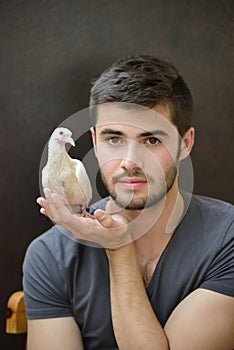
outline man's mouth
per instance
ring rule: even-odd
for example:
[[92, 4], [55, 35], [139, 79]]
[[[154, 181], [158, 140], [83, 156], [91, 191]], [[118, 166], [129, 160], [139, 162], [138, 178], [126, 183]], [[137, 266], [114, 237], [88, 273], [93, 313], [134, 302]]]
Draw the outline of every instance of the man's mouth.
[[135, 189], [139, 188], [143, 186], [147, 183], [147, 180], [145, 178], [137, 177], [123, 177], [119, 179], [118, 183], [126, 188], [131, 189]]

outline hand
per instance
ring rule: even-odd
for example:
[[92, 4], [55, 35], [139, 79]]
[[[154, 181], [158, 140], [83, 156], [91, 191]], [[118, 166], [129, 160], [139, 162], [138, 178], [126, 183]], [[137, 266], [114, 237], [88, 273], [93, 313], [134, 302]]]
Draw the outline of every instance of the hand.
[[117, 249], [131, 242], [132, 240], [129, 230], [127, 219], [120, 215], [115, 214], [111, 215], [104, 211], [99, 209], [95, 211], [93, 218], [89, 217], [83, 217], [77, 214], [74, 214], [70, 212], [61, 199], [58, 194], [54, 193], [48, 188], [44, 190], [45, 198], [41, 197], [37, 198], [37, 202], [41, 207], [40, 212], [52, 220], [52, 221], [70, 231], [76, 238], [99, 244], [106, 248], [113, 249]]

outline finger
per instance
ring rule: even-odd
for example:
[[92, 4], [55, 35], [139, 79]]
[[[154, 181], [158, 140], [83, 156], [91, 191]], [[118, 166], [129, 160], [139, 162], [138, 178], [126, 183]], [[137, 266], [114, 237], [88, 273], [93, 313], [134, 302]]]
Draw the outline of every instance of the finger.
[[49, 218], [49, 216], [44, 208], [40, 208], [40, 213]]
[[67, 208], [64, 203], [60, 196], [56, 193], [53, 193], [51, 191], [48, 197], [49, 202], [53, 204], [54, 208], [58, 211], [60, 211], [64, 209], [66, 209], [67, 212]]
[[[47, 200], [48, 205], [51, 212], [53, 216], [55, 222], [63, 226], [69, 230], [70, 230], [73, 221], [72, 219], [73, 217], [70, 211], [61, 198], [57, 193], [52, 193], [52, 191]], [[44, 208], [47, 210], [47, 207]]]
[[114, 226], [115, 224], [115, 222], [111, 216], [111, 215], [102, 210], [99, 209], [94, 212], [94, 216], [104, 227], [109, 228]]
[[55, 207], [54, 203], [57, 203], [57, 199], [49, 188], [46, 188], [42, 190], [44, 190], [45, 198], [41, 197], [37, 198], [37, 203], [41, 206], [40, 213], [44, 215], [51, 219], [53, 222], [58, 223], [59, 220], [60, 222], [60, 215], [56, 208]]
[[60, 211], [61, 210], [65, 207], [63, 202], [58, 194], [54, 193], [49, 189], [44, 189], [46, 199], [42, 198], [38, 198], [38, 203], [44, 207], [48, 207], [52, 210]]
[[39, 204], [41, 206], [40, 211], [40, 213], [44, 215], [49, 218], [49, 216], [45, 208], [44, 207], [46, 204], [46, 200], [42, 197], [40, 197], [36, 199], [37, 204]]
[[44, 198], [43, 197], [39, 197], [36, 199], [36, 203], [39, 204], [42, 208], [44, 203]]

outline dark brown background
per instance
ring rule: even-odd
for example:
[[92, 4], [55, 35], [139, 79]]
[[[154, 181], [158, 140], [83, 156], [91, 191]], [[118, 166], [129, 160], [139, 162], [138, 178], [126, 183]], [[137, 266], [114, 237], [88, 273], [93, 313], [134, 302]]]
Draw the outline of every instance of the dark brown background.
[[[4, 335], [4, 315], [7, 298], [14, 291], [21, 288], [21, 267], [26, 248], [30, 241], [50, 226], [49, 221], [40, 216], [35, 200], [39, 193], [39, 165], [43, 149], [51, 131], [67, 117], [88, 105], [90, 80], [97, 76], [116, 59], [124, 55], [135, 53], [145, 53], [158, 55], [172, 61], [181, 71], [194, 93], [196, 106], [194, 124], [196, 128], [197, 143], [192, 154], [195, 178], [195, 192], [234, 202], [233, 183], [233, 130], [233, 62], [234, 58], [233, 41], [234, 10], [232, 1], [196, 1], [132, 0], [122, 1], [56, 0], [44, 1], [40, 0], [8, 1], [0, 1], [0, 142], [1, 174], [0, 178], [1, 194], [0, 208], [1, 222], [1, 243], [0, 265], [1, 269], [0, 328], [1, 337], [0, 344], [1, 350], [23, 349], [24, 336]], [[87, 139], [85, 147], [90, 143]]]

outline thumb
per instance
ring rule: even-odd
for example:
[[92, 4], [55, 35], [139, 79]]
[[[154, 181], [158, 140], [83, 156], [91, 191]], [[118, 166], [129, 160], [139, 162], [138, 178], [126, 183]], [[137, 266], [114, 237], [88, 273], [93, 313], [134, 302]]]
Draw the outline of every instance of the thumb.
[[112, 217], [111, 215], [104, 211], [100, 209], [98, 209], [94, 212], [94, 216], [101, 224], [102, 225], [107, 228], [114, 227], [115, 225], [115, 221]]

